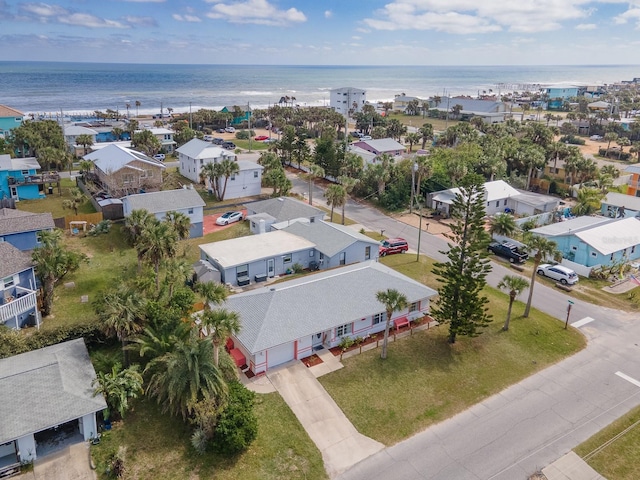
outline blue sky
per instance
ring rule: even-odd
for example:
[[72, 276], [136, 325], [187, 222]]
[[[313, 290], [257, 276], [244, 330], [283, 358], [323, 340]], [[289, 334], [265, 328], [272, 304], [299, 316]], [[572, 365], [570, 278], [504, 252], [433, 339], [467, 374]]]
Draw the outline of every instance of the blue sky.
[[490, 65], [536, 64], [640, 64], [640, 0], [385, 0], [53, 0], [46, 2], [0, 0], [0, 60], [31, 60], [136, 63], [268, 64], [291, 65]]

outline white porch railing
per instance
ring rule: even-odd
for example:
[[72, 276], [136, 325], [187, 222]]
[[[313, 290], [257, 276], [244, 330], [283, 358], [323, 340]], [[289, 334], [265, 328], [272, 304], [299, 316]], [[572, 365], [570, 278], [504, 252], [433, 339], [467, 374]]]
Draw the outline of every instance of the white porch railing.
[[36, 292], [18, 287], [17, 290], [24, 292], [30, 292], [25, 295], [14, 299], [0, 306], [0, 323], [6, 323], [16, 319], [17, 316], [37, 307]]

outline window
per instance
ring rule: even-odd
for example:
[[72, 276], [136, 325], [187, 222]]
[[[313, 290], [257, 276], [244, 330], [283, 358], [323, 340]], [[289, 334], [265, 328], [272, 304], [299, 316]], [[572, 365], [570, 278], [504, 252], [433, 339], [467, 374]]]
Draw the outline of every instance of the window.
[[610, 260], [613, 261], [614, 257], [614, 253], [613, 252], [610, 256]]
[[236, 266], [236, 270], [237, 276], [244, 276], [248, 275], [248, 264], [244, 264], [246, 265], [241, 265], [237, 267]]
[[414, 302], [409, 305], [409, 313], [418, 311], [419, 309], [419, 302]]
[[315, 250], [310, 250], [309, 253], [309, 257], [312, 257], [310, 258], [314, 257], [315, 252], [313, 251]]
[[386, 312], [381, 312], [383, 313], [380, 313], [373, 315], [372, 320], [372, 325], [376, 325], [386, 321]]
[[23, 175], [29, 175], [29, 171], [27, 170], [22, 170], [21, 173]]
[[236, 177], [235, 175], [232, 175], [228, 178], [232, 181], [234, 181]]
[[369, 260], [371, 257], [371, 248], [372, 247], [368, 246], [366, 247], [365, 248], [365, 260]]
[[595, 252], [591, 252], [591, 257], [595, 257], [593, 258], [597, 257], [597, 253]]
[[287, 254], [282, 257], [283, 259], [283, 263], [291, 263], [292, 261], [292, 256], [291, 254]]
[[253, 174], [253, 178], [257, 178], [259, 177], [259, 173], [258, 171], [254, 171]]
[[191, 215], [194, 213], [194, 209], [193, 208], [189, 208], [188, 210], [188, 214]]
[[315, 217], [311, 217], [310, 219], [310, 223], [315, 223]]
[[577, 251], [577, 246], [573, 245], [575, 246], [571, 246], [571, 250], [573, 251]]
[[345, 252], [341, 252], [339, 258], [339, 264], [341, 265], [345, 265], [346, 263], [346, 254]]
[[202, 159], [200, 159], [200, 165], [201, 167], [204, 163], [204, 160]]
[[14, 286], [15, 282], [14, 283], [14, 278], [15, 277], [11, 276], [3, 279], [4, 289]]
[[153, 176], [153, 170], [147, 170], [145, 171], [147, 178], [152, 178]]
[[347, 335], [351, 333], [352, 331], [352, 324], [345, 324], [347, 325], [343, 325], [336, 328], [336, 336], [339, 337]]
[[496, 200], [496, 207], [499, 207], [500, 205], [499, 199], [497, 202]]
[[635, 245], [631, 247], [631, 253], [632, 255], [635, 251]]
[[133, 174], [123, 174], [122, 178], [124, 184], [132, 183], [134, 180]]
[[324, 260], [324, 255], [321, 251], [319, 254], [319, 259], [320, 261]]

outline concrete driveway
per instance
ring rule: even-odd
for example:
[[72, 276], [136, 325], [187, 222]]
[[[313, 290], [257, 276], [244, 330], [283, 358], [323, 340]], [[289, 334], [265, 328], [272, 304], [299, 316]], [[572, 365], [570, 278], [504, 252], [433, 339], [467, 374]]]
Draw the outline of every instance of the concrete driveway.
[[267, 373], [268, 378], [292, 410], [322, 454], [325, 469], [332, 479], [337, 475], [384, 448], [384, 445], [359, 433], [307, 367], [300, 362], [296, 361]]
[[90, 460], [89, 443], [83, 442], [77, 443], [65, 448], [59, 452], [48, 455], [35, 461], [33, 471], [19, 476], [18, 479], [23, 480], [93, 480], [97, 479], [95, 471], [91, 469]]

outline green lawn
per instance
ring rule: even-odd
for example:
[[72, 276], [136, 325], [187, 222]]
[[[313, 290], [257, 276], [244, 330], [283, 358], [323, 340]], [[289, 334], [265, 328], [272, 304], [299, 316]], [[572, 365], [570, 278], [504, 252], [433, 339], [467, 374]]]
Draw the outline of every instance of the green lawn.
[[457, 120], [452, 120], [450, 117], [449, 121], [434, 118], [424, 117], [424, 119], [421, 115], [413, 116], [406, 115], [402, 113], [390, 113], [388, 116], [389, 119], [398, 119], [403, 125], [416, 127], [417, 128], [421, 127], [423, 124], [428, 123], [432, 124], [434, 131], [444, 131], [449, 126], [453, 126], [459, 123]]
[[[61, 180], [61, 187], [62, 195], [58, 195], [58, 189], [54, 187], [54, 192], [51, 196], [47, 194], [45, 198], [36, 200], [23, 200], [17, 203], [17, 209], [35, 213], [42, 213], [51, 212], [54, 219], [74, 214], [73, 210], [67, 210], [63, 209], [62, 204], [65, 199], [71, 199], [70, 191], [76, 187], [75, 182], [67, 178]], [[95, 209], [88, 199], [78, 208], [78, 213], [94, 213]]]
[[190, 445], [190, 429], [180, 420], [161, 413], [157, 405], [146, 399], [136, 402], [134, 410], [126, 415], [124, 422], [118, 422], [111, 431], [104, 433], [100, 445], [92, 446], [92, 455], [97, 465], [97, 471], [100, 479], [108, 478], [104, 473], [107, 459], [122, 445], [127, 447], [126, 462], [128, 479], [170, 480], [179, 479], [259, 480], [296, 479], [312, 480], [326, 478], [321, 455], [287, 405], [277, 393], [258, 395], [256, 399], [256, 413], [259, 424], [258, 437], [248, 450], [236, 457], [228, 458], [211, 452], [201, 456], [197, 455]]
[[[268, 149], [270, 145], [260, 141], [256, 141], [252, 139], [251, 142], [251, 152], [256, 151], [260, 152]], [[243, 150], [249, 151], [250, 147], [250, 140], [244, 140], [235, 138], [231, 141], [239, 148]]]
[[[588, 464], [606, 478], [612, 480], [636, 480], [640, 478], [640, 464], [638, 460], [638, 453], [640, 449], [640, 407], [637, 407], [624, 416], [617, 420], [577, 447], [575, 451], [580, 457], [585, 458]], [[608, 441], [613, 441], [609, 445], [604, 446]], [[613, 440], [618, 434], [623, 434], [618, 438]], [[623, 433], [627, 428], [631, 428], [627, 432]], [[600, 451], [593, 453], [602, 447]]]
[[[521, 318], [524, 306], [521, 302], [515, 304], [509, 333], [501, 331], [508, 303], [506, 295], [492, 288], [485, 288], [495, 320], [478, 338], [460, 337], [454, 346], [447, 343], [448, 326], [444, 325], [420, 332], [391, 345], [387, 361], [381, 361], [377, 348], [344, 361], [345, 368], [320, 378], [321, 382], [360, 432], [388, 445], [393, 444], [433, 424], [455, 415], [485, 398], [578, 351], [585, 346], [585, 339], [576, 329], [565, 331], [561, 322], [534, 309], [530, 318]], [[413, 255], [396, 255], [384, 258], [382, 262], [411, 277], [434, 288], [438, 286], [437, 280], [430, 274], [431, 261], [423, 257], [419, 264]]]

